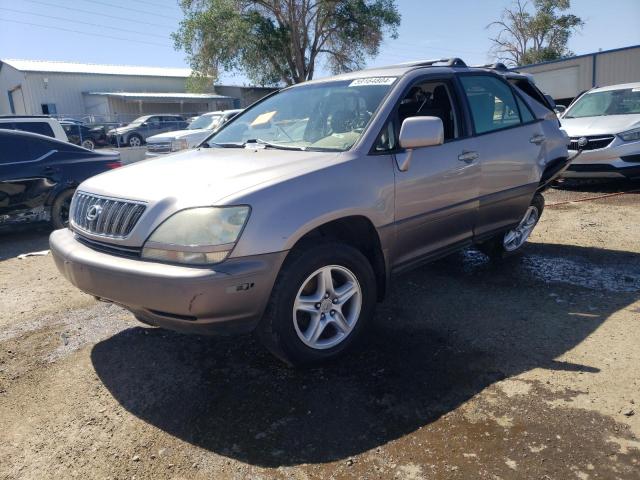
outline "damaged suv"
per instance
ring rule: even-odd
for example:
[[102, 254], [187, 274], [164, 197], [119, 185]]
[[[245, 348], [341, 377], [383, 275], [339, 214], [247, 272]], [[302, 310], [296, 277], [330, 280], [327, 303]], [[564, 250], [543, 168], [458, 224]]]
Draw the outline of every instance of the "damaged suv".
[[255, 331], [271, 351], [290, 364], [310, 364], [330, 359], [346, 351], [362, 336], [372, 319], [376, 302], [383, 298], [393, 274], [474, 244], [493, 257], [504, 257], [520, 250], [540, 217], [545, 202], [539, 193], [567, 167], [567, 137], [559, 128], [556, 114], [489, 68], [468, 68], [460, 59], [419, 62], [340, 75], [287, 88], [256, 103], [203, 142], [198, 149], [156, 160], [143, 162], [91, 178], [80, 185], [72, 201], [70, 228], [52, 232], [50, 240], [53, 256], [60, 271], [77, 287], [99, 298], [122, 305], [144, 323], [185, 332], [223, 334]]

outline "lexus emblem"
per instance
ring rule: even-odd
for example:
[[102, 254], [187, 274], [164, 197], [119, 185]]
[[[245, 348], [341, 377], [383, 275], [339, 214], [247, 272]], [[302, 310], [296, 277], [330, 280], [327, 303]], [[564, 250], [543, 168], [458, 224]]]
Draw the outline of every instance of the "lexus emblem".
[[87, 212], [86, 217], [87, 221], [92, 221], [99, 217], [103, 209], [102, 206], [98, 205], [99, 204], [95, 204], [91, 206], [90, 206]]
[[578, 146], [581, 147], [585, 147], [588, 143], [588, 139], [585, 137], [580, 137], [577, 141]]

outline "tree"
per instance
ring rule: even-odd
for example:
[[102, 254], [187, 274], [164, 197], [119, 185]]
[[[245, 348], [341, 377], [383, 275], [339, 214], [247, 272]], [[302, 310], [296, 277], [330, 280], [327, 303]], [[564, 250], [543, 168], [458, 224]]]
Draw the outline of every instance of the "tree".
[[367, 57], [375, 57], [386, 34], [396, 39], [401, 17], [393, 0], [179, 0], [185, 16], [177, 32], [172, 34], [176, 49], [184, 50], [197, 77], [216, 78], [220, 70], [229, 71], [240, 70], [253, 81], [262, 85], [282, 83], [289, 85], [312, 79], [321, 59], [331, 71], [337, 73], [362, 68]]
[[492, 22], [487, 28], [499, 28], [496, 36], [489, 39], [493, 42], [492, 52], [497, 59], [511, 65], [520, 65], [558, 59], [574, 55], [567, 47], [568, 40], [572, 34], [583, 26], [583, 20], [577, 16], [568, 13], [560, 14], [570, 9], [570, 0], [533, 0], [534, 11], [530, 12], [530, 4], [525, 0], [516, 0], [511, 8], [504, 8], [500, 21]]

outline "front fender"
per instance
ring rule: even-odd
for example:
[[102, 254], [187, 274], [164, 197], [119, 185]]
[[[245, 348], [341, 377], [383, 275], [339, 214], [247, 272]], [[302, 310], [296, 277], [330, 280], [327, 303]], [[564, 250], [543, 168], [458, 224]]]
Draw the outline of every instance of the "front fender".
[[370, 220], [376, 229], [393, 224], [394, 210], [394, 176], [391, 156], [366, 156], [358, 157], [264, 187], [234, 199], [232, 203], [252, 205], [252, 212], [247, 224], [231, 256], [236, 257], [290, 250], [301, 237], [317, 227], [331, 221], [350, 216], [362, 216]]

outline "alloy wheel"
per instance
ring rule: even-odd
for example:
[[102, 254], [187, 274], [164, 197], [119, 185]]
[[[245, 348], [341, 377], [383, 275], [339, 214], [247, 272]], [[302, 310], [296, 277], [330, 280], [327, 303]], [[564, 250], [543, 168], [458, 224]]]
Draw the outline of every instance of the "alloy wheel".
[[503, 245], [506, 251], [510, 252], [518, 249], [526, 242], [537, 223], [539, 218], [539, 213], [537, 207], [533, 206], [529, 206], [523, 218], [517, 227], [506, 233], [503, 240]]
[[322, 350], [334, 347], [344, 341], [354, 329], [359, 318], [362, 305], [362, 291], [356, 276], [348, 269], [342, 266], [330, 265], [319, 269], [307, 277], [298, 292], [293, 307], [293, 321], [296, 332], [300, 340], [308, 347]]

